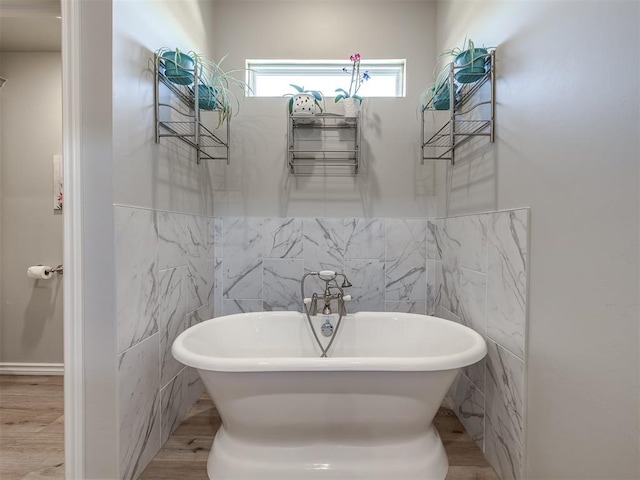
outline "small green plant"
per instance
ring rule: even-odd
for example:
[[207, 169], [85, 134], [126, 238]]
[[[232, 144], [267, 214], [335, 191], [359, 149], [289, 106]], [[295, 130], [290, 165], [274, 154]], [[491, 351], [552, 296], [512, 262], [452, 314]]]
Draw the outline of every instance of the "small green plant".
[[468, 51], [475, 52], [475, 45], [473, 41], [469, 38], [465, 38], [463, 42], [462, 47], [454, 47], [450, 49], [443, 51], [438, 57], [446, 57], [450, 56], [455, 57], [459, 55], [463, 52]]
[[462, 47], [456, 47], [443, 51], [438, 58], [450, 56], [454, 57], [454, 63], [457, 70], [455, 74], [456, 80], [460, 83], [472, 83], [482, 78], [487, 70], [488, 60], [488, 48], [494, 47], [476, 47], [473, 41], [469, 38], [465, 38]]
[[[239, 101], [237, 97], [234, 93], [232, 87], [236, 87], [244, 91], [251, 90], [245, 81], [238, 79], [232, 75], [239, 72], [245, 72], [246, 68], [240, 68], [225, 70], [222, 65], [227, 55], [217, 62], [201, 54], [194, 54], [195, 60], [198, 67], [198, 78], [199, 86], [198, 93], [210, 96], [204, 100], [209, 104], [213, 104], [219, 113], [218, 126], [225, 122], [228, 117], [238, 113], [239, 109]], [[200, 86], [207, 86], [201, 90]], [[212, 99], [211, 96], [215, 96], [215, 100]]]
[[162, 67], [164, 74], [169, 81], [181, 85], [189, 85], [193, 83], [194, 79], [195, 63], [194, 52], [181, 52], [178, 48], [172, 49], [164, 47], [155, 52], [156, 57], [156, 68]]
[[[448, 110], [450, 106], [450, 86], [449, 82], [450, 64], [446, 64], [440, 71], [433, 82], [420, 94], [420, 104], [422, 109]], [[454, 103], [457, 92], [457, 85], [454, 84], [453, 88], [454, 92]]]
[[190, 95], [195, 95], [196, 90], [193, 85], [197, 75], [198, 108], [206, 110], [215, 110], [219, 112], [218, 127], [224, 123], [227, 118], [238, 113], [239, 109], [239, 101], [233, 90], [233, 86], [246, 91], [251, 91], [247, 83], [233, 76], [233, 74], [246, 71], [248, 69], [240, 68], [225, 70], [222, 65], [227, 55], [217, 62], [202, 54], [192, 51], [185, 53], [176, 48], [162, 47], [155, 52], [156, 68], [164, 68], [164, 74], [171, 82], [188, 87]]
[[288, 110], [291, 115], [293, 111], [294, 99], [295, 96], [301, 94], [306, 94], [311, 95], [314, 99], [314, 104], [319, 108], [320, 112], [324, 111], [323, 107], [320, 103], [321, 101], [324, 105], [324, 99], [323, 95], [320, 91], [314, 90], [308, 90], [303, 87], [293, 84], [289, 85], [297, 92], [293, 93], [288, 93], [283, 96], [290, 96], [288, 104]]

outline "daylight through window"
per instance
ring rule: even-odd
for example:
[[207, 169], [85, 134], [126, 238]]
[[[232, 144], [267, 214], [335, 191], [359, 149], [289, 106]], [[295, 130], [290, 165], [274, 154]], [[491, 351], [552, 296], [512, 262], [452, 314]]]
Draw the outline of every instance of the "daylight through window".
[[[351, 65], [348, 61], [336, 60], [308, 61], [298, 60], [247, 60], [247, 82], [251, 89], [248, 93], [249, 96], [264, 97], [278, 97], [288, 93], [296, 93], [289, 84], [295, 84], [309, 90], [316, 90], [322, 92], [325, 97], [333, 97], [337, 88], [349, 89]], [[376, 60], [362, 61], [360, 65], [360, 72], [368, 71], [371, 80], [364, 82], [358, 93], [363, 97], [403, 97], [405, 93], [405, 59], [392, 60]], [[343, 67], [347, 68], [348, 72], [343, 71]]]

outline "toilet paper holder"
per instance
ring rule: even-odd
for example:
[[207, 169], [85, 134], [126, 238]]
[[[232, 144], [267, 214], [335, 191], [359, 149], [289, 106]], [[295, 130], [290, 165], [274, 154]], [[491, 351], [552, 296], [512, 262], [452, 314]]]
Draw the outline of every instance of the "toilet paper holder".
[[[62, 264], [55, 267], [56, 268], [46, 269], [45, 272], [46, 274], [53, 273], [58, 273], [62, 274], [63, 272], [63, 266]], [[37, 266], [43, 266], [42, 264], [38, 264]]]
[[50, 279], [53, 275], [53, 273], [63, 274], [63, 266], [59, 265], [56, 267], [52, 267], [48, 265], [35, 265], [27, 268], [27, 277], [37, 280], [46, 280]]

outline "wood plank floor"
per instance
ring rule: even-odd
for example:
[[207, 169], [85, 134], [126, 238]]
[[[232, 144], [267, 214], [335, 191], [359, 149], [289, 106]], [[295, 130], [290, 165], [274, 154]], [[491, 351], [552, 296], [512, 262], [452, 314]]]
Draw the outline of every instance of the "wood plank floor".
[[[63, 378], [59, 376], [0, 376], [0, 480], [13, 480], [64, 479]], [[204, 394], [141, 476], [145, 480], [207, 480], [206, 463], [211, 443], [220, 423], [220, 419], [209, 397]], [[450, 466], [447, 480], [498, 480], [497, 476], [473, 441], [453, 413], [445, 408], [441, 408], [434, 421], [442, 439], [449, 458]]]
[[[214, 435], [220, 425], [220, 417], [206, 392], [196, 404], [162, 449], [143, 473], [141, 478], [147, 480], [207, 480], [206, 463]], [[440, 434], [448, 456], [450, 465], [446, 480], [500, 480], [481, 452], [452, 411], [442, 407], [434, 419], [434, 423]]]
[[2, 375], [0, 379], [0, 479], [7, 480], [64, 479], [64, 434], [63, 411], [63, 376], [8, 376]]

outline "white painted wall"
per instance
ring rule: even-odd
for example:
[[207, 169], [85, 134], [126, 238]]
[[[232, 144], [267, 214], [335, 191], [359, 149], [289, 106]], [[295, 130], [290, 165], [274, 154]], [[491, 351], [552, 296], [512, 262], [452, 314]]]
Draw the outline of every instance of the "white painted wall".
[[2, 215], [1, 268], [0, 277], [2, 303], [0, 309], [0, 363], [46, 363], [61, 364], [63, 360], [62, 325], [62, 277], [56, 274], [52, 279], [35, 281], [26, 277], [26, 270], [29, 265], [46, 264], [54, 266], [62, 263], [62, 213], [53, 211], [53, 155], [61, 154], [62, 114], [60, 53], [14, 53], [2, 52], [0, 56], [0, 75], [8, 80], [0, 92], [2, 98], [1, 123]]
[[82, 26], [79, 40], [82, 44], [80, 63], [81, 89], [81, 142], [80, 151], [82, 167], [81, 180], [83, 189], [82, 204], [83, 283], [84, 391], [85, 475], [87, 479], [117, 478], [118, 433], [117, 428], [117, 356], [115, 321], [115, 275], [112, 156], [113, 146], [112, 121], [112, 59], [112, 10], [110, 1], [82, 2], [80, 13]]
[[213, 2], [209, 0], [165, 0], [151, 2], [129, 1], [113, 1], [113, 8], [113, 124], [114, 146], [113, 166], [114, 184], [114, 203], [119, 204], [187, 213], [202, 214], [212, 213], [212, 202], [208, 165], [196, 165], [194, 151], [177, 140], [165, 138], [157, 146], [154, 140], [153, 73], [150, 61], [154, 51], [162, 47], [178, 48], [182, 51], [194, 51], [207, 55], [211, 53], [210, 37], [213, 20]]
[[[286, 98], [247, 98], [241, 102], [239, 115], [232, 120], [232, 166], [215, 165], [215, 215], [220, 216], [312, 216], [337, 217], [354, 216], [413, 217], [434, 215], [435, 180], [433, 167], [420, 167], [418, 159], [420, 134], [417, 108], [419, 95], [431, 80], [435, 46], [435, 3], [422, 1], [288, 1], [216, 1], [213, 31], [216, 59], [228, 54], [225, 64], [230, 68], [244, 67], [246, 59], [344, 59], [348, 68], [350, 55], [358, 51], [364, 59], [407, 58], [406, 98], [370, 98], [365, 100], [363, 114], [363, 165], [359, 177], [292, 178], [285, 168], [286, 136]], [[330, 97], [327, 104], [329, 110], [339, 111]], [[350, 78], [345, 73], [345, 86]]]
[[459, 160], [448, 181], [444, 171], [439, 172], [439, 185], [448, 185], [440, 197], [438, 215], [531, 206], [531, 254], [526, 445], [526, 479], [639, 479], [638, 237], [639, 81], [637, 55], [627, 53], [639, 44], [640, 6], [634, 1], [490, 2], [447, 1], [438, 3], [438, 51], [461, 44], [466, 34], [479, 44], [497, 47], [497, 141], [494, 147]]
[[196, 213], [205, 212], [211, 205], [203, 199], [206, 188], [206, 167], [196, 168], [194, 159], [170, 141], [156, 146], [153, 136], [153, 80], [148, 61], [154, 50], [163, 46], [173, 46], [207, 52], [210, 48], [205, 24], [211, 16], [212, 2], [206, 0], [126, 1], [103, 0], [83, 3], [80, 7], [82, 26], [81, 34], [82, 122], [83, 245], [84, 277], [84, 343], [85, 459], [87, 479], [119, 478], [118, 385], [118, 361], [116, 321], [116, 277], [114, 250], [114, 204]]

